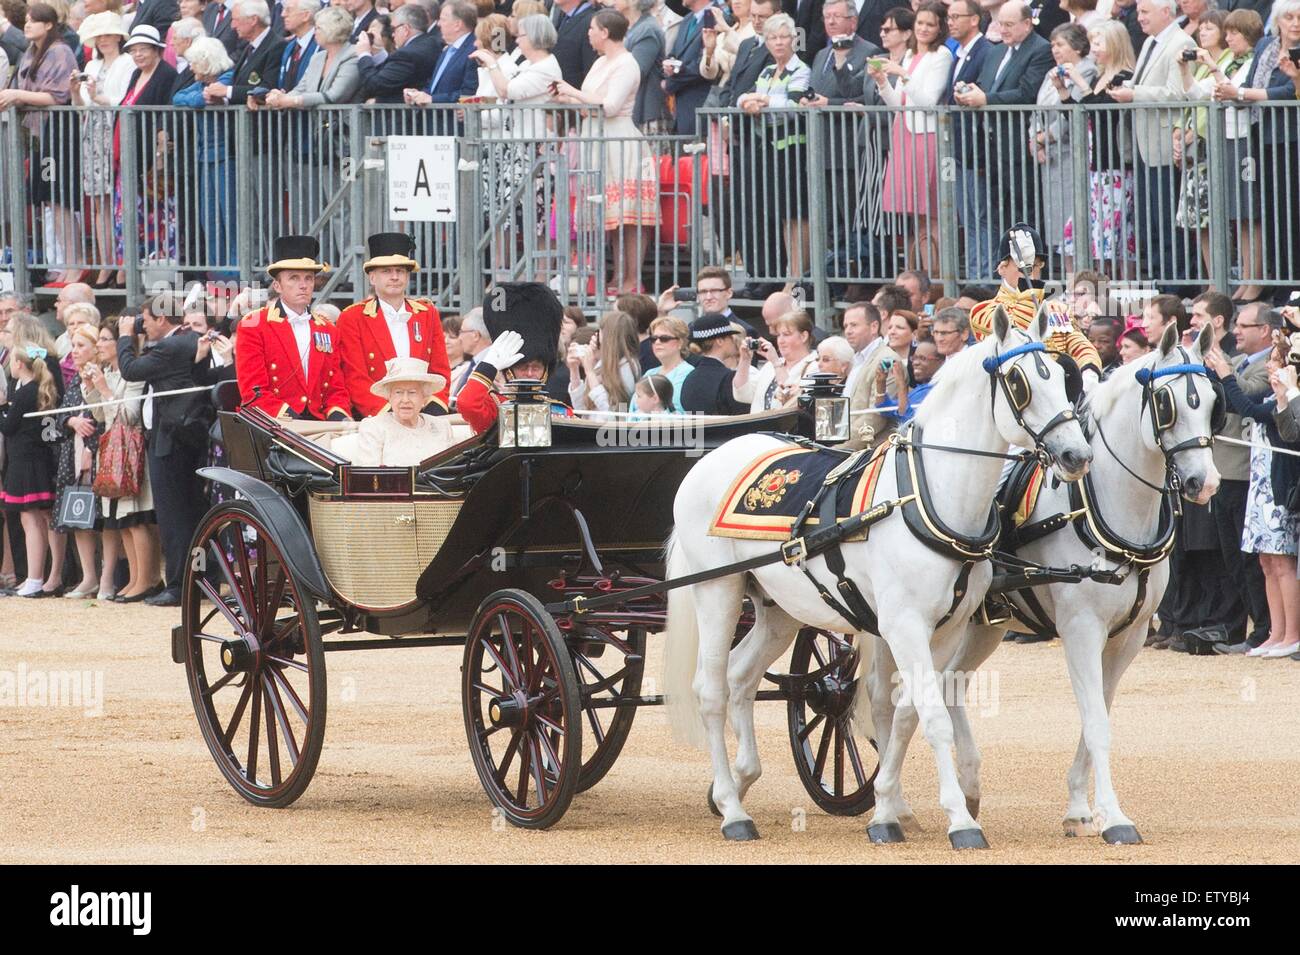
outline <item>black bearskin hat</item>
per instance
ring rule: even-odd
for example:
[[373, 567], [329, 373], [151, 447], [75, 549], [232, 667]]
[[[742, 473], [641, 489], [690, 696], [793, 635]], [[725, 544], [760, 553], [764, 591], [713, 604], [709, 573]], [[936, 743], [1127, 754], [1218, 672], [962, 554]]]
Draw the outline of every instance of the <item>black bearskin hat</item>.
[[558, 360], [558, 349], [563, 317], [563, 307], [553, 291], [542, 283], [497, 283], [486, 292], [483, 308], [483, 318], [490, 335], [494, 340], [504, 332], [513, 330], [523, 337], [522, 351], [524, 361], [539, 360], [552, 372]]

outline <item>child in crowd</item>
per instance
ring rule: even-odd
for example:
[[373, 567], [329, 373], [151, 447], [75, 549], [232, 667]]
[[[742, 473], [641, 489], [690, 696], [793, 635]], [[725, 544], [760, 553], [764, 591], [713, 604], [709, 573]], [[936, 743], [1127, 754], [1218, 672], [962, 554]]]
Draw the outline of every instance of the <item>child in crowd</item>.
[[52, 445], [44, 440], [47, 419], [40, 417], [25, 418], [28, 412], [53, 410], [59, 402], [58, 389], [47, 361], [48, 351], [40, 346], [24, 345], [15, 347], [11, 353], [9, 369], [13, 385], [6, 402], [0, 406], [0, 431], [5, 437], [7, 464], [4, 489], [0, 494], [0, 504], [6, 511], [19, 513], [26, 540], [28, 577], [15, 591], [20, 597], [41, 597], [51, 509], [54, 500], [55, 466]]

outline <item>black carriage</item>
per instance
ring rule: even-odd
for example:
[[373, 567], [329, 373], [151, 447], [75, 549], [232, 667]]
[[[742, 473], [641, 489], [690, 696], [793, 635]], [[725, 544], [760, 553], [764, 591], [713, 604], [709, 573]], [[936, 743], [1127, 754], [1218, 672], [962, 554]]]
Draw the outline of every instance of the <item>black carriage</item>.
[[[305, 792], [322, 750], [326, 713], [325, 655], [330, 652], [423, 646], [463, 646], [462, 701], [467, 736], [477, 773], [492, 803], [514, 825], [544, 829], [560, 819], [575, 794], [593, 786], [612, 768], [640, 707], [662, 701], [642, 692], [647, 636], [665, 628], [664, 548], [678, 486], [700, 454], [744, 433], [809, 431], [809, 414], [789, 411], [654, 427], [551, 418], [549, 447], [502, 447], [495, 430], [465, 439], [415, 468], [359, 468], [335, 450], [346, 441], [346, 426], [286, 421], [246, 408], [221, 414], [229, 467], [202, 471], [229, 499], [209, 510], [195, 535], [183, 588], [183, 623], [173, 631], [173, 659], [184, 666], [203, 736], [224, 777], [246, 800], [263, 807], [286, 807]], [[758, 698], [785, 700], [797, 773], [815, 803], [830, 813], [854, 816], [874, 804], [875, 753], [854, 739], [850, 720], [859, 657], [850, 637], [805, 629], [794, 645], [789, 674], [772, 674]]]

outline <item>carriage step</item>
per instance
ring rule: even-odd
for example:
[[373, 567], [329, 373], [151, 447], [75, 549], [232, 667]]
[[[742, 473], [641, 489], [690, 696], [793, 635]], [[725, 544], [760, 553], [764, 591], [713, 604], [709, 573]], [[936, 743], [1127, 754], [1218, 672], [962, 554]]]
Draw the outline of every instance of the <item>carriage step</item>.
[[182, 625], [178, 625], [171, 628], [171, 653], [173, 662], [177, 664], [184, 664], [187, 658], [186, 643]]

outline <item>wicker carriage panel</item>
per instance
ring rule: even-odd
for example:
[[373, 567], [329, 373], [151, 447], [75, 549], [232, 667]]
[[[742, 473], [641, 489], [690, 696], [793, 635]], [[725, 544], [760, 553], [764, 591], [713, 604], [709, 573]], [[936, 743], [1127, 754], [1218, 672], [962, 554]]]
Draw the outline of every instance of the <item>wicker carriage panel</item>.
[[391, 609], [407, 604], [415, 599], [416, 581], [443, 544], [461, 506], [459, 501], [332, 501], [314, 498], [310, 502], [312, 533], [321, 565], [332, 587], [349, 603], [369, 609]]

